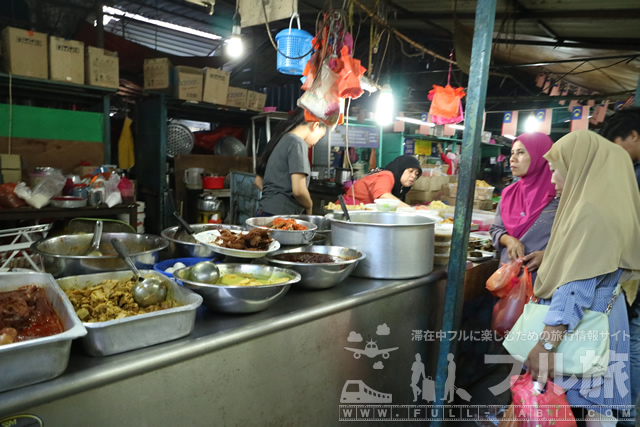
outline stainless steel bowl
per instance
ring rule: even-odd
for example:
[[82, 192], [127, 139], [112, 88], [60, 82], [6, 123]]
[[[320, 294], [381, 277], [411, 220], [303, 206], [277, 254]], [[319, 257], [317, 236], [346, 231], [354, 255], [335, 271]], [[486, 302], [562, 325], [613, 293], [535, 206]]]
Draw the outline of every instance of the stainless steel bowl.
[[[161, 236], [169, 242], [169, 258], [213, 258], [221, 256], [218, 253], [214, 252], [208, 247], [202, 244], [183, 241], [174, 238], [180, 227], [174, 226], [161, 231]], [[240, 226], [219, 224], [190, 224], [191, 228], [197, 233], [199, 232], [221, 228], [228, 229], [234, 231], [241, 231], [246, 229]]]
[[[278, 251], [268, 255], [265, 258], [269, 264], [284, 268], [289, 268], [300, 273], [302, 279], [294, 286], [307, 289], [328, 289], [338, 284], [351, 274], [361, 260], [365, 258], [365, 254], [359, 251], [342, 247], [334, 246], [311, 246], [290, 250]], [[344, 261], [329, 263], [304, 263], [284, 261], [275, 259], [278, 254], [289, 253], [302, 253], [300, 252], [308, 253], [309, 252], [330, 255], [345, 258]]]
[[[327, 218], [321, 215], [289, 215], [280, 217], [284, 218], [291, 218], [296, 220], [296, 221], [300, 220], [304, 221], [309, 222], [317, 226], [316, 232], [316, 236], [314, 237], [313, 244], [325, 244], [330, 245], [331, 227], [331, 221]], [[323, 235], [326, 239], [325, 243], [316, 243], [315, 237], [319, 235]]]
[[87, 204], [87, 199], [85, 198], [70, 196], [59, 196], [57, 197], [53, 197], [50, 201], [51, 207], [68, 208], [76, 208], [85, 207]]
[[301, 220], [295, 220], [299, 224], [305, 226], [308, 230], [278, 230], [270, 228], [276, 216], [272, 217], [258, 217], [250, 218], [246, 220], [247, 227], [250, 229], [255, 228], [270, 229], [270, 236], [282, 245], [300, 245], [309, 244], [312, 240], [316, 232], [317, 226], [309, 222]]
[[203, 296], [205, 306], [217, 311], [229, 313], [251, 313], [261, 311], [272, 305], [285, 295], [292, 284], [300, 281], [301, 277], [299, 273], [290, 269], [250, 264], [217, 264], [221, 276], [225, 274], [250, 274], [257, 278], [274, 278], [286, 277], [290, 279], [286, 282], [272, 285], [248, 286], [227, 286], [195, 282], [188, 279], [191, 267], [184, 268], [177, 270], [173, 273], [176, 280], [187, 288]]
[[161, 252], [169, 246], [169, 241], [157, 236], [146, 234], [120, 233], [104, 233], [101, 241], [100, 250], [103, 256], [83, 256], [91, 246], [92, 234], [65, 235], [44, 239], [34, 243], [30, 248], [36, 253], [40, 255], [46, 272], [50, 273], [56, 278], [113, 271], [119, 271], [128, 269], [125, 263], [117, 254], [111, 244], [111, 239], [115, 238], [121, 241], [139, 269], [153, 269], [154, 264], [158, 262]]

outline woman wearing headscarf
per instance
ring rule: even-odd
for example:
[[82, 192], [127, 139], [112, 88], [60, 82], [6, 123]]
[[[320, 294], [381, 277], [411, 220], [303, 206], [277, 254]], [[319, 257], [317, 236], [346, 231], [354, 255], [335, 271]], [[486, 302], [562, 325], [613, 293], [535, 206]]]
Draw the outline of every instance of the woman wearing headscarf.
[[351, 205], [357, 205], [361, 203], [368, 204], [379, 198], [386, 199], [396, 199], [402, 202], [399, 206], [408, 207], [404, 202], [406, 195], [417, 179], [421, 176], [422, 172], [421, 166], [419, 162], [415, 157], [408, 155], [398, 156], [383, 169], [376, 169], [372, 171], [365, 177], [356, 181], [346, 192], [343, 196], [346, 204]]
[[[625, 150], [590, 131], [578, 131], [561, 138], [545, 156], [552, 170], [552, 180], [560, 199], [545, 257], [534, 285], [534, 294], [541, 299], [539, 303], [549, 305], [549, 310], [543, 320], [545, 335], [549, 340], [541, 339], [531, 351], [526, 362], [534, 380], [544, 383], [554, 374], [545, 366], [554, 366], [554, 352], [566, 333], [573, 331], [583, 317], [585, 309], [604, 312], [611, 301], [618, 283], [637, 278], [640, 267], [640, 199], [632, 165]], [[604, 416], [618, 405], [629, 405], [629, 330], [625, 303], [622, 297], [614, 299], [608, 318], [609, 328], [610, 359], [608, 370], [604, 377], [588, 378], [556, 378], [554, 382], [564, 388], [570, 407], [590, 407]], [[628, 299], [634, 299], [638, 283], [625, 289]], [[615, 426], [615, 417], [605, 417], [605, 421], [592, 424]], [[542, 354], [548, 358], [548, 365], [540, 364]]]
[[519, 136], [513, 143], [510, 164], [513, 175], [521, 179], [504, 189], [494, 223], [490, 229], [494, 247], [501, 251], [501, 262], [505, 263], [523, 256], [526, 267], [534, 274], [541, 264], [550, 235], [558, 203], [554, 186], [551, 182], [551, 173], [547, 162], [543, 156], [553, 147], [553, 142], [547, 135], [540, 133], [526, 133]]

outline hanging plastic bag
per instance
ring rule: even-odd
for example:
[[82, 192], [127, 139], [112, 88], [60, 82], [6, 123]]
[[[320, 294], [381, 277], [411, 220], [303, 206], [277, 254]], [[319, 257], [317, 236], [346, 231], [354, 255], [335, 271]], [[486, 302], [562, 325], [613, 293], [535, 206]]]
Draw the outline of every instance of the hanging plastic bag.
[[513, 285], [518, 282], [511, 283], [512, 279], [517, 278], [520, 272], [522, 265], [522, 258], [502, 265], [486, 282], [486, 287], [493, 295], [501, 298], [507, 295], [511, 289], [510, 284]]
[[318, 119], [329, 126], [333, 126], [337, 124], [341, 113], [341, 106], [340, 99], [337, 92], [337, 85], [338, 75], [332, 71], [328, 64], [329, 60], [325, 60], [321, 68], [320, 73], [316, 78], [311, 88], [302, 95], [298, 101], [298, 105], [306, 110]]
[[564, 391], [561, 387], [548, 380], [544, 390], [540, 392], [536, 390], [530, 373], [511, 377], [512, 404], [514, 413], [518, 420], [520, 426], [525, 427], [543, 427], [547, 426], [562, 427], [572, 427], [576, 426], [575, 418], [566, 398]]
[[533, 297], [532, 281], [530, 272], [524, 267], [524, 272], [520, 278], [515, 277], [512, 281], [516, 283], [505, 297], [502, 297], [493, 308], [491, 328], [498, 334], [503, 337], [507, 335], [522, 314], [525, 305], [529, 299]]
[[360, 84], [360, 76], [363, 75], [366, 70], [361, 64], [360, 60], [355, 59], [349, 55], [347, 46], [343, 46], [341, 51], [340, 66], [338, 85], [338, 95], [342, 98], [350, 98], [355, 99], [361, 96], [364, 91]]
[[459, 103], [461, 98], [465, 96], [465, 91], [461, 88], [454, 88], [449, 85], [442, 87], [437, 85], [433, 85], [433, 89], [429, 92], [433, 94], [433, 101], [432, 101], [429, 113], [435, 116], [439, 116], [443, 118], [451, 118], [456, 117], [459, 113]]
[[454, 124], [460, 123], [460, 122], [464, 121], [464, 115], [461, 100], [458, 101], [459, 105], [458, 114], [452, 118], [445, 118], [440, 116], [434, 115], [432, 117], [433, 122], [437, 125]]

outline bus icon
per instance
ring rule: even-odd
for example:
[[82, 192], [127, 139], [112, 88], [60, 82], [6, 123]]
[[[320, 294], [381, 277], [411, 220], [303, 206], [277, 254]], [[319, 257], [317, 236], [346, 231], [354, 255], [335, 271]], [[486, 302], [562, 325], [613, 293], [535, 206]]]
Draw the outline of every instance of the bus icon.
[[362, 380], [347, 380], [343, 387], [340, 399], [341, 403], [360, 403], [364, 404], [385, 403], [392, 403], [392, 394], [378, 392], [370, 388]]

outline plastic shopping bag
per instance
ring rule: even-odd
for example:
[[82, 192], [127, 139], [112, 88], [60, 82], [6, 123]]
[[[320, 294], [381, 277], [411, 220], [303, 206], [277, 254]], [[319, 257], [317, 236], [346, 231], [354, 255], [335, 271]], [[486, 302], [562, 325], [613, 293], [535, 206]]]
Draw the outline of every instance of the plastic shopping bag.
[[511, 377], [512, 404], [514, 413], [519, 422], [519, 425], [523, 427], [543, 427], [547, 426], [564, 427], [571, 427], [576, 426], [576, 422], [563, 390], [561, 387], [548, 380], [542, 393], [538, 392], [534, 387], [530, 372], [525, 374]]
[[533, 295], [531, 275], [525, 266], [524, 271], [519, 280], [516, 276], [512, 281], [517, 282], [506, 296], [500, 299], [493, 309], [491, 327], [496, 333], [503, 337], [507, 335], [522, 314], [525, 305]]
[[429, 92], [433, 94], [433, 101], [432, 101], [429, 113], [435, 116], [439, 116], [443, 118], [453, 118], [459, 115], [459, 100], [466, 95], [462, 88], [454, 88], [449, 85], [444, 86], [433, 85], [433, 89]]
[[513, 284], [512, 279], [518, 277], [522, 264], [522, 258], [503, 265], [487, 280], [486, 287], [492, 294], [500, 298], [506, 296], [512, 288], [507, 285]]

